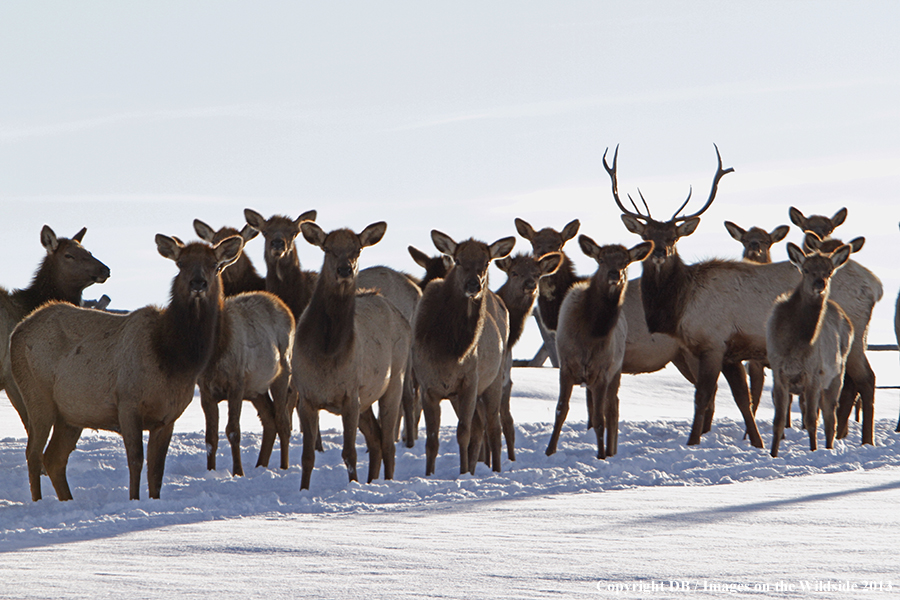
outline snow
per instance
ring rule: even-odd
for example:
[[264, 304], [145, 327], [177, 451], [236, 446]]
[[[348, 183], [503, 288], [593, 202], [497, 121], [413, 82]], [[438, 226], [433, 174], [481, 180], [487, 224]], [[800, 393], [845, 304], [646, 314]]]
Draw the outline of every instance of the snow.
[[[0, 597], [203, 597], [384, 597], [521, 598], [588, 595], [615, 598], [684, 597], [683, 583], [694, 597], [716, 597], [723, 593], [792, 598], [824, 593], [833, 587], [881, 582], [900, 586], [892, 556], [900, 539], [900, 515], [893, 509], [900, 482], [900, 434], [893, 433], [899, 402], [895, 391], [878, 390], [876, 402], [876, 446], [859, 446], [860, 426], [852, 422], [850, 436], [830, 450], [809, 451], [806, 432], [788, 430], [779, 459], [749, 446], [728, 389], [720, 385], [714, 426], [697, 447], [686, 447], [692, 409], [692, 389], [674, 369], [622, 379], [619, 454], [603, 462], [596, 458], [596, 437], [586, 430], [583, 390], [576, 389], [557, 455], [544, 456], [555, 407], [556, 369], [514, 369], [513, 413], [517, 421], [517, 461], [504, 460], [501, 474], [479, 465], [476, 475], [459, 475], [452, 408], [445, 403], [437, 474], [425, 478], [424, 431], [413, 450], [399, 444], [396, 480], [349, 484], [340, 455], [340, 421], [323, 414], [324, 453], [319, 455], [309, 491], [300, 492], [299, 435], [295, 422], [290, 470], [251, 468], [243, 478], [231, 478], [229, 448], [221, 433], [217, 471], [206, 472], [202, 413], [196, 400], [178, 422], [167, 460], [161, 500], [149, 500], [144, 482], [140, 501], [127, 501], [127, 471], [121, 437], [105, 432], [85, 432], [67, 470], [75, 500], [59, 503], [45, 476], [43, 501], [30, 502], [21, 425], [7, 401], [0, 406]], [[254, 465], [261, 431], [251, 408], [243, 412], [243, 461]], [[772, 410], [767, 387], [757, 419], [767, 445], [770, 441]], [[367, 458], [360, 435], [360, 473]], [[887, 589], [868, 592], [890, 598]]]

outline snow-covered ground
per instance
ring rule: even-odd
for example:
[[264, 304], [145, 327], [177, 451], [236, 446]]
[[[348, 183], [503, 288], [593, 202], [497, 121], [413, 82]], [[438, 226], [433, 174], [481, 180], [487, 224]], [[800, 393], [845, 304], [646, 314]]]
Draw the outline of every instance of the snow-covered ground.
[[[396, 480], [349, 485], [340, 456], [339, 422], [322, 419], [326, 452], [318, 456], [310, 491], [299, 492], [299, 435], [296, 430], [290, 470], [253, 469], [260, 430], [249, 404], [243, 418], [245, 478], [231, 478], [227, 443], [220, 444], [217, 472], [205, 471], [202, 414], [196, 401], [178, 422], [168, 457], [161, 501], [148, 501], [145, 482], [138, 502], [127, 501], [127, 470], [120, 436], [86, 431], [67, 469], [75, 500], [61, 504], [44, 477], [44, 501], [30, 502], [21, 425], [5, 398], [0, 407], [0, 598], [155, 597], [519, 598], [557, 597], [664, 598], [755, 594], [759, 597], [894, 597], [900, 583], [895, 557], [900, 538], [900, 515], [895, 508], [900, 479], [900, 434], [893, 433], [900, 404], [896, 390], [877, 391], [876, 447], [859, 447], [859, 425], [832, 451], [809, 452], [805, 432], [790, 430], [778, 459], [748, 446], [727, 388], [720, 386], [714, 427], [699, 447], [685, 447], [692, 411], [691, 389], [674, 370], [622, 379], [619, 455], [605, 461], [597, 461], [594, 433], [586, 431], [583, 392], [577, 389], [556, 456], [544, 456], [557, 394], [555, 369], [515, 369], [513, 409], [517, 422], [517, 461], [505, 460], [500, 475], [480, 466], [475, 476], [458, 476], [453, 410], [446, 404], [437, 474], [425, 479], [423, 439], [410, 451], [399, 444]], [[883, 385], [896, 385], [896, 353], [869, 353]], [[767, 390], [757, 419], [768, 445], [772, 412]], [[360, 437], [360, 472], [365, 473], [366, 456]]]

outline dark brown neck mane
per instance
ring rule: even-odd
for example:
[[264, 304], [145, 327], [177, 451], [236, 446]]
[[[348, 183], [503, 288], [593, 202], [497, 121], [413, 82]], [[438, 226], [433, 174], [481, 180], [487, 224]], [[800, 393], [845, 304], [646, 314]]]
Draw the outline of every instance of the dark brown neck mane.
[[690, 269], [676, 252], [659, 267], [652, 263], [652, 258], [644, 261], [641, 282], [641, 293], [646, 323], [650, 333], [662, 333], [674, 336], [683, 312], [684, 303], [683, 296], [690, 278]]
[[478, 343], [487, 313], [487, 305], [483, 294], [479, 299], [467, 298], [449, 278], [436, 280], [427, 287], [420, 304], [419, 310], [423, 319], [417, 319], [416, 336], [415, 341], [428, 347], [433, 351], [448, 358], [459, 360], [472, 351]]
[[266, 280], [266, 290], [276, 295], [283, 300], [291, 310], [295, 319], [299, 321], [301, 315], [312, 297], [313, 289], [316, 285], [317, 273], [304, 271], [300, 268], [300, 262], [294, 246], [291, 251], [276, 262], [268, 264]]
[[516, 293], [508, 281], [496, 291], [496, 295], [502, 299], [509, 313], [509, 335], [507, 347], [511, 349], [517, 342], [520, 338], [534, 303], [534, 295], [528, 295], [521, 293]]
[[542, 321], [547, 329], [555, 331], [558, 325], [559, 310], [567, 292], [574, 284], [586, 280], [575, 275], [574, 266], [566, 254], [562, 253], [562, 262], [555, 274], [541, 278], [539, 285], [538, 305]]
[[12, 300], [22, 309], [23, 316], [49, 301], [56, 300], [68, 302], [77, 306], [81, 305], [83, 288], [72, 286], [67, 287], [59, 286], [55, 263], [50, 256], [45, 256], [35, 274], [29, 287], [13, 291], [10, 295]]
[[298, 321], [297, 338], [303, 340], [302, 344], [310, 346], [323, 356], [336, 357], [353, 350], [355, 335], [355, 313], [357, 292], [355, 284], [346, 290], [340, 290], [335, 286], [329, 284], [325, 277], [319, 276], [310, 300], [302, 318]]
[[812, 345], [817, 337], [826, 309], [827, 297], [821, 296], [810, 297], [804, 296], [799, 288], [794, 290], [781, 306], [785, 312], [790, 318], [779, 320], [779, 327], [785, 330], [784, 334], [788, 338], [805, 344]]
[[173, 287], [173, 295], [169, 305], [162, 311], [158, 327], [152, 336], [160, 366], [169, 377], [186, 376], [198, 378], [213, 356], [219, 343], [227, 343], [227, 339], [220, 341], [221, 333], [228, 331], [224, 324], [224, 298], [222, 294], [220, 277], [216, 277], [217, 282], [211, 287], [205, 299], [197, 304], [177, 298]]
[[606, 281], [601, 282], [599, 273], [592, 278], [586, 290], [583, 308], [585, 312], [581, 317], [581, 322], [587, 324], [587, 329], [591, 336], [595, 338], [606, 337], [617, 325], [621, 311], [621, 304], [625, 285], [611, 287]]

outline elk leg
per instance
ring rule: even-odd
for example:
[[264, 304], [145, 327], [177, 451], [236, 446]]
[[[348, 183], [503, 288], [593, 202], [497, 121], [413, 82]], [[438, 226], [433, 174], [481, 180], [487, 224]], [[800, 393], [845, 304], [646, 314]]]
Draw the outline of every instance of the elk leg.
[[458, 422], [456, 435], [459, 448], [460, 475], [469, 472], [474, 474], [474, 465], [470, 469], [469, 446], [472, 434], [472, 423], [475, 413], [477, 398], [477, 377], [473, 377], [474, 380], [465, 380], [460, 387], [457, 402], [457, 410]]
[[382, 456], [382, 437], [385, 432], [379, 426], [371, 406], [359, 415], [359, 429], [365, 438], [369, 456], [368, 484], [378, 478], [381, 470]]
[[18, 388], [13, 382], [13, 378], [11, 372], [7, 371], [4, 375], [3, 380], [6, 384], [5, 389], [8, 397], [20, 418], [27, 434], [29, 428], [29, 418], [24, 400]]
[[746, 369], [749, 376], [751, 405], [753, 415], [756, 415], [761, 399], [765, 381], [765, 372], [763, 364], [759, 361], [752, 360], [747, 362]]
[[746, 431], [752, 446], [758, 448], [763, 448], [763, 443], [752, 411], [746, 372], [741, 362], [724, 363], [721, 370], [730, 387], [735, 401], [744, 418]]
[[400, 419], [400, 412], [403, 401], [403, 394], [407, 392], [406, 377], [400, 371], [395, 371], [386, 391], [378, 401], [378, 424], [382, 433], [381, 444], [381, 452], [384, 465], [384, 480], [393, 480], [395, 468], [397, 431]]
[[425, 392], [423, 396], [423, 414], [425, 419], [426, 431], [426, 476], [432, 475], [435, 471], [436, 459], [439, 449], [439, 434], [441, 419], [441, 414], [440, 399], [430, 392]]
[[491, 466], [491, 457], [488, 446], [485, 442], [487, 435], [487, 430], [485, 424], [485, 413], [483, 400], [480, 397], [476, 402], [476, 409], [473, 415], [471, 428], [471, 432], [468, 450], [469, 462], [467, 471], [474, 474], [477, 464], [480, 460], [485, 462], [487, 466]]
[[243, 389], [238, 390], [231, 390], [227, 398], [228, 408], [228, 420], [226, 426], [226, 436], [229, 442], [233, 461], [233, 476], [244, 476], [242, 465], [241, 448], [241, 437], [240, 418], [242, 410], [243, 398]]
[[615, 456], [617, 452], [619, 412], [619, 405], [618, 390], [620, 385], [621, 373], [617, 373], [613, 378], [607, 389], [606, 412], [606, 419], [607, 457]]
[[313, 408], [309, 400], [301, 398], [297, 407], [302, 437], [301, 478], [301, 490], [309, 489], [311, 474], [315, 464], [315, 459], [317, 436], [319, 435], [318, 410]]
[[782, 378], [776, 373], [773, 380], [772, 398], [774, 407], [773, 430], [773, 436], [771, 450], [771, 457], [777, 457], [779, 446], [784, 434], [785, 422], [785, 413], [789, 411], [790, 407], [790, 396], [787, 392]]
[[603, 460], [607, 457], [605, 442], [605, 437], [607, 425], [606, 420], [606, 413], [607, 393], [608, 383], [602, 379], [590, 388], [594, 399], [591, 406], [593, 413], [592, 419], [598, 447], [597, 458]]
[[408, 366], [404, 380], [404, 385], [402, 398], [403, 422], [403, 435], [405, 446], [409, 448], [415, 447], [415, 442], [417, 438], [419, 420], [421, 412], [421, 408], [418, 391], [414, 378], [412, 374], [411, 366]]
[[57, 412], [54, 406], [48, 411], [33, 411], [29, 418], [29, 425], [27, 429], [26, 460], [28, 468], [29, 481], [33, 502], [42, 499], [41, 478], [43, 467], [43, 452], [55, 420]]
[[348, 397], [345, 402], [341, 412], [343, 431], [343, 443], [342, 458], [348, 471], [349, 481], [358, 481], [357, 468], [357, 463], [356, 436], [359, 425], [360, 413], [358, 391], [352, 397]]
[[[502, 376], [500, 374], [485, 391], [482, 397], [484, 406], [484, 426], [487, 432], [488, 453], [491, 458], [490, 466], [494, 472], [500, 472], [502, 467], [502, 436], [503, 430], [501, 416], [501, 410], [503, 399], [503, 389], [504, 385]], [[510, 427], [512, 427], [512, 418], [510, 414]], [[508, 444], [508, 448], [511, 452], [513, 447]]]
[[[587, 415], [587, 430], [598, 427], [594, 412], [595, 410], [595, 405], [594, 394], [590, 387], [585, 387], [585, 391]], [[602, 398], [598, 398], [596, 403], [602, 403]]]
[[289, 449], [292, 424], [291, 417], [299, 397], [295, 388], [290, 385], [290, 375], [282, 379], [278, 378], [272, 387], [273, 414], [275, 421], [275, 426], [281, 446], [281, 458], [280, 469], [287, 469], [289, 465]]
[[826, 445], [826, 449], [833, 449], [836, 427], [836, 411], [841, 389], [841, 385], [843, 376], [834, 379], [828, 388], [824, 391], [822, 396], [823, 400], [822, 405], [823, 423]]
[[75, 448], [82, 432], [82, 428], [75, 427], [63, 421], [62, 416], [57, 416], [52, 435], [43, 456], [43, 464], [60, 501], [71, 500], [72, 496], [67, 480], [66, 472], [69, 456]]
[[263, 429], [259, 455], [255, 467], [268, 467], [274, 447], [277, 428], [274, 409], [274, 402], [267, 392], [250, 399], [251, 403], [255, 407]]
[[140, 480], [144, 457], [142, 425], [140, 416], [120, 411], [119, 419], [120, 423], [120, 431], [124, 441], [127, 462], [129, 470], [129, 496], [131, 500], [139, 500]]
[[511, 407], [510, 403], [512, 382], [508, 381], [503, 387], [500, 412], [501, 424], [503, 436], [506, 442], [508, 457], [510, 461], [515, 461], [515, 431], [514, 420], [511, 413]]
[[818, 423], [818, 415], [821, 393], [821, 389], [817, 388], [813, 388], [804, 391], [800, 396], [805, 398], [804, 413], [804, 422], [809, 436], [810, 450], [814, 452], [817, 448], [816, 432]]
[[201, 407], [203, 411], [205, 419], [205, 435], [207, 458], [207, 470], [216, 470], [216, 456], [218, 445], [218, 429], [219, 413], [217, 400], [213, 399], [211, 391], [201, 389]]
[[572, 379], [564, 370], [560, 370], [559, 377], [559, 397], [556, 409], [554, 427], [545, 454], [550, 457], [557, 451], [557, 447], [562, 427], [565, 421], [569, 408], [569, 403], [574, 383]]
[[164, 472], [166, 456], [174, 428], [174, 420], [173, 422], [162, 426], [150, 432], [148, 440], [147, 460], [148, 466], [148, 485], [149, 497], [153, 499], [159, 499]]
[[[874, 397], [876, 381], [876, 377], [862, 349], [856, 352], [856, 346], [852, 346], [846, 369], [846, 373], [853, 385], [848, 390], [845, 396], [843, 389], [841, 395], [841, 403], [846, 401], [847, 405], [839, 404], [839, 429], [846, 434], [847, 430], [847, 421], [853, 405], [853, 388], [859, 393], [863, 416], [861, 444], [874, 445]], [[847, 376], [844, 380], [845, 388], [847, 383]]]

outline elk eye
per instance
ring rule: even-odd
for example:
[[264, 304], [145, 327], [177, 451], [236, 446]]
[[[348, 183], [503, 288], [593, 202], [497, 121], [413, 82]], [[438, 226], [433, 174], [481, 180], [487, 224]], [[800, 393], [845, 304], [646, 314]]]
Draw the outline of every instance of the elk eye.
[[65, 258], [70, 260], [74, 260], [74, 256], [68, 253], [67, 252], [64, 256]]
[[460, 266], [460, 260], [456, 258], [454, 258], [454, 263], [456, 266]]

